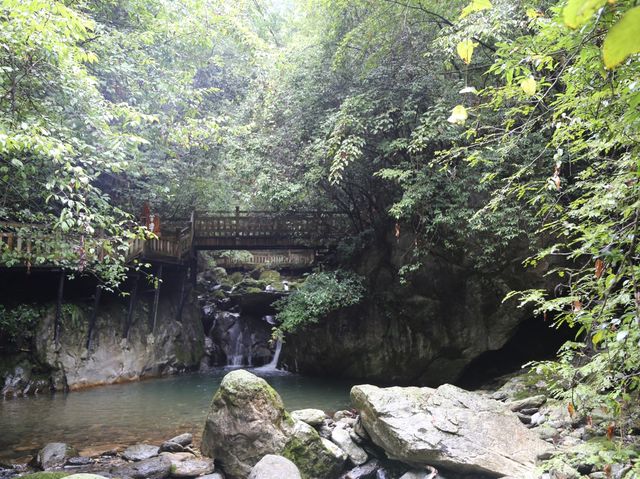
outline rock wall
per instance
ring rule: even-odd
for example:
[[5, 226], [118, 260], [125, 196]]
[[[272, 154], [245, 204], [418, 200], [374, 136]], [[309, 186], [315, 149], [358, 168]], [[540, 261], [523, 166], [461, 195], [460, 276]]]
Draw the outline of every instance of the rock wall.
[[505, 261], [499, 273], [481, 272], [450, 259], [433, 256], [404, 284], [400, 283], [397, 272], [402, 263], [403, 245], [391, 240], [365, 251], [358, 262], [357, 269], [369, 282], [370, 296], [357, 306], [340, 312], [287, 338], [282, 354], [284, 366], [294, 371], [318, 375], [335, 375], [380, 383], [436, 385], [457, 380], [470, 363], [485, 353], [502, 348], [514, 334], [520, 324], [532, 318], [529, 311], [518, 309], [515, 301], [501, 302], [509, 290], [533, 287], [541, 282], [536, 273], [523, 271], [520, 260]]
[[49, 304], [39, 322], [30, 346], [9, 356], [5, 356], [0, 363], [0, 382], [3, 386], [3, 396], [16, 396], [49, 390], [72, 390], [99, 385], [139, 380], [144, 378], [172, 374], [183, 371], [197, 369], [204, 352], [204, 335], [201, 320], [201, 312], [192, 298], [188, 298], [184, 305], [180, 319], [178, 314], [179, 298], [176, 291], [168, 281], [161, 293], [158, 310], [156, 331], [152, 332], [150, 316], [151, 298], [148, 290], [140, 294], [135, 304], [132, 322], [128, 340], [123, 337], [128, 307], [128, 299], [112, 295], [104, 296], [99, 306], [91, 348], [86, 348], [89, 317], [94, 307], [90, 301], [65, 302], [60, 337], [57, 345], [54, 340], [55, 305]]

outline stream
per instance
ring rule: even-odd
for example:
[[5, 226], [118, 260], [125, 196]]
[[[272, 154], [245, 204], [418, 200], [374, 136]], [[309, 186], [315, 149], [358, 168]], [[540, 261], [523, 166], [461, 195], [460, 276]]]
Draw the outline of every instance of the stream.
[[[80, 450], [104, 450], [117, 446], [145, 442], [157, 444], [179, 433], [192, 432], [198, 445], [211, 399], [225, 373], [231, 369], [227, 368], [212, 371], [101, 387], [65, 394], [45, 395], [0, 401], [0, 459], [14, 459], [31, 454], [49, 442], [66, 442]], [[314, 378], [284, 373], [263, 367], [249, 370], [266, 379], [280, 394], [287, 410], [315, 407], [330, 413], [349, 406], [350, 383], [332, 379]]]

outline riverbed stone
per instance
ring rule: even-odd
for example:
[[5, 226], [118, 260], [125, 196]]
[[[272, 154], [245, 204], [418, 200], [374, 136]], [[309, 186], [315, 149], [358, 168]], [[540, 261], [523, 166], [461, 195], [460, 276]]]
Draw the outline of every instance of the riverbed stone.
[[285, 457], [277, 455], [266, 455], [253, 467], [247, 479], [302, 479], [300, 472], [295, 464]]
[[354, 386], [351, 391], [352, 402], [360, 411], [362, 423], [374, 443], [383, 448], [389, 457], [420, 468], [426, 465], [440, 466], [457, 473], [487, 474], [497, 476], [515, 476], [523, 479], [532, 477], [536, 458], [549, 450], [550, 446], [521, 424], [517, 417], [500, 403], [478, 394], [466, 391], [451, 385], [443, 385], [436, 389], [412, 387], [400, 387], [382, 388], [370, 385]]
[[68, 458], [78, 455], [74, 448], [64, 443], [55, 442], [53, 443], [49, 443], [42, 448], [38, 453], [36, 459], [37, 464], [40, 468], [45, 470], [57, 467], [60, 467], [64, 465]]
[[205, 475], [214, 472], [215, 468], [213, 460], [209, 458], [196, 458], [192, 456], [188, 458], [182, 458], [178, 460], [172, 460], [171, 472], [171, 476], [180, 478], [195, 477]]
[[167, 442], [177, 443], [183, 446], [187, 446], [193, 443], [193, 435], [190, 433], [185, 433], [174, 437], [168, 440]]
[[145, 444], [138, 444], [127, 447], [123, 453], [123, 457], [127, 460], [132, 461], [139, 461], [157, 456], [159, 453], [159, 448], [156, 446]]
[[321, 425], [326, 418], [326, 414], [321, 410], [308, 408], [310, 409], [304, 409], [298, 410], [291, 412], [291, 417], [297, 420], [299, 420], [308, 424], [315, 427]]
[[169, 476], [172, 464], [169, 458], [165, 456], [158, 456], [152, 458], [146, 459], [126, 465], [113, 468], [110, 473], [113, 477], [117, 477], [123, 479], [163, 479]]
[[348, 431], [341, 427], [336, 427], [332, 432], [330, 440], [343, 450], [348, 456], [352, 463], [356, 466], [364, 464], [368, 459], [367, 453], [352, 440]]
[[539, 408], [547, 401], [547, 397], [544, 395], [536, 395], [519, 400], [513, 401], [506, 404], [509, 409], [514, 412], [518, 412], [524, 409]]
[[376, 473], [380, 467], [379, 460], [374, 459], [362, 465], [360, 465], [352, 469], [341, 476], [340, 479], [376, 479]]

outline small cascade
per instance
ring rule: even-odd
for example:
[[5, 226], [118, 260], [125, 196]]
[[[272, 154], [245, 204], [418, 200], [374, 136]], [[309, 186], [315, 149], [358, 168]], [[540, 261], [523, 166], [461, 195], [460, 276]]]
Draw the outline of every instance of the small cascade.
[[231, 353], [228, 358], [228, 366], [242, 366], [244, 357], [244, 342], [243, 344], [244, 337], [244, 333], [239, 322], [236, 322], [230, 332], [231, 334], [231, 341], [233, 345], [233, 349]]
[[262, 371], [278, 371], [277, 367], [282, 347], [282, 341], [278, 338], [276, 345], [274, 355], [271, 361], [267, 364], [257, 369], [257, 370]]

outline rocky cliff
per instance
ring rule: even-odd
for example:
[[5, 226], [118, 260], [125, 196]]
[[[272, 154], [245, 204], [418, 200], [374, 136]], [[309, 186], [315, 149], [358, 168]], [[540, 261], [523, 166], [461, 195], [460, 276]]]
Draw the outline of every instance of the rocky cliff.
[[130, 298], [116, 295], [104, 295], [99, 305], [91, 345], [87, 350], [88, 323], [93, 311], [93, 303], [74, 298], [64, 303], [59, 342], [54, 341], [55, 304], [47, 303], [41, 306], [42, 313], [30, 341], [18, 350], [4, 355], [0, 364], [0, 382], [4, 396], [16, 396], [49, 390], [71, 390], [99, 385], [137, 380], [143, 378], [170, 374], [182, 371], [197, 369], [204, 351], [204, 337], [200, 311], [193, 299], [189, 297], [182, 308], [182, 313], [178, 314], [180, 300], [175, 288], [168, 281], [161, 292], [156, 323], [156, 331], [152, 331], [150, 316], [151, 302], [148, 292], [143, 290], [134, 304], [132, 322], [127, 340], [123, 337]]

